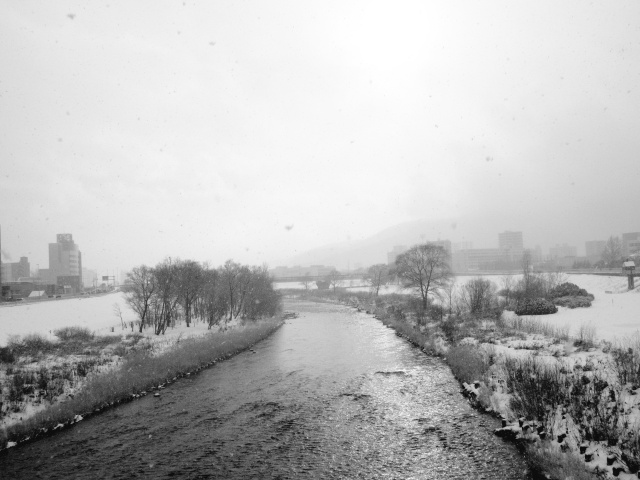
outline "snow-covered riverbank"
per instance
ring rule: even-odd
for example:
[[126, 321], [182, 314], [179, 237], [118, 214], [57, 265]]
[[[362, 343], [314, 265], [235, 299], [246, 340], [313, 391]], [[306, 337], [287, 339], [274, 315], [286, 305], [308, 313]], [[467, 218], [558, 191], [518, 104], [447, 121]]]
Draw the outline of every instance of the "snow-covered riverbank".
[[[591, 307], [572, 309], [560, 306], [557, 314], [534, 317], [547, 322], [552, 322], [560, 327], [569, 326], [571, 336], [575, 335], [582, 326], [589, 326], [595, 329], [597, 338], [610, 341], [622, 340], [634, 334], [640, 330], [640, 286], [631, 292], [627, 291], [627, 277], [583, 274], [567, 274], [566, 281], [573, 283], [593, 294], [595, 298]], [[380, 290], [379, 295], [409, 293], [397, 285], [385, 285]], [[277, 288], [303, 290], [304, 286], [298, 282], [276, 283]], [[494, 283], [498, 289], [502, 289], [504, 276], [497, 275], [483, 277]], [[461, 286], [476, 276], [458, 276], [454, 278], [456, 285]], [[344, 282], [348, 292], [368, 292], [368, 287], [350, 287], [349, 282]], [[513, 275], [512, 280], [517, 281], [522, 275]], [[353, 285], [362, 283], [354, 280]]]
[[[602, 478], [636, 478], [640, 460], [640, 395], [640, 339], [637, 320], [640, 303], [638, 291], [627, 291], [625, 277], [575, 275], [566, 279], [595, 295], [592, 308], [560, 309], [557, 314], [520, 317], [508, 311], [499, 319], [460, 318], [449, 324], [433, 321], [422, 326], [416, 325], [412, 310], [397, 297], [372, 304], [370, 297], [342, 294], [342, 300], [357, 308], [376, 312], [376, 316], [426, 351], [442, 355], [463, 384], [463, 392], [484, 409], [504, 416], [506, 428], [502, 433], [528, 445], [528, 457], [534, 459], [540, 472], [553, 472], [552, 478], [563, 478], [579, 469]], [[455, 347], [440, 344], [444, 335]], [[501, 287], [499, 279], [489, 278]]]

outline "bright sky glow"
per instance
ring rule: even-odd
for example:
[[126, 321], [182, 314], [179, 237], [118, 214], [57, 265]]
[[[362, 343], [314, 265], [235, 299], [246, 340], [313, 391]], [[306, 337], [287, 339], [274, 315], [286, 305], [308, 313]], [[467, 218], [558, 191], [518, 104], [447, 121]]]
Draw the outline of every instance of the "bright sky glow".
[[527, 246], [583, 242], [639, 229], [636, 193], [640, 184], [640, 5], [637, 1], [444, 2], [300, 1], [46, 2], [0, 0], [0, 219], [3, 249], [15, 260], [27, 255], [33, 266], [47, 267], [47, 244], [59, 233], [71, 233], [83, 252], [83, 265], [101, 270], [157, 263], [168, 255], [220, 264], [229, 258], [246, 263], [283, 264], [295, 254], [324, 244], [365, 237], [397, 223], [418, 219], [484, 219], [473, 246], [495, 246], [499, 230], [523, 230]]

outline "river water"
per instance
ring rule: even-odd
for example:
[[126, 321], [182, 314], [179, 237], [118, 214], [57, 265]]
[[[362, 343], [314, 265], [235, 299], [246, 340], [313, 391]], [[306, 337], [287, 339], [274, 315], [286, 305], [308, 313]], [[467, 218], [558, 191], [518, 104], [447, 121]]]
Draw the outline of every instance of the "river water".
[[526, 466], [513, 446], [492, 435], [498, 421], [474, 411], [460, 395], [458, 384], [442, 361], [421, 353], [370, 316], [338, 305], [297, 302], [285, 306], [301, 315], [254, 348], [191, 377], [187, 377], [165, 389], [160, 398], [146, 397], [103, 413], [55, 436], [0, 453], [0, 478], [93, 478], [258, 478], [317, 478], [524, 479]]

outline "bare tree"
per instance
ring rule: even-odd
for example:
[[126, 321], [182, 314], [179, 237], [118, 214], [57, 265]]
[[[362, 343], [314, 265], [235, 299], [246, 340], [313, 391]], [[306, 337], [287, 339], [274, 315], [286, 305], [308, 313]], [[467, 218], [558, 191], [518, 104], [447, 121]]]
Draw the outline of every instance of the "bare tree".
[[504, 297], [505, 301], [505, 305], [508, 309], [510, 307], [513, 300], [514, 295], [517, 282], [511, 274], [506, 274], [502, 279], [502, 291], [500, 292]]
[[327, 276], [326, 279], [329, 283], [329, 287], [333, 288], [334, 294], [335, 292], [337, 287], [341, 286], [342, 282], [342, 280], [340, 274], [337, 270], [333, 269]]
[[374, 295], [378, 297], [380, 286], [386, 285], [389, 279], [389, 267], [385, 264], [377, 264], [370, 267], [367, 272], [367, 278], [371, 285], [371, 290]]
[[179, 302], [183, 309], [185, 318], [186, 326], [190, 327], [193, 305], [200, 292], [203, 282], [203, 268], [196, 262], [192, 260], [178, 261], [176, 263], [176, 271], [177, 275], [176, 279]]
[[200, 299], [202, 307], [202, 315], [207, 323], [209, 329], [216, 325], [219, 325], [228, 310], [227, 297], [223, 288], [221, 274], [219, 270], [215, 269], [206, 269], [203, 273], [203, 284], [200, 293]]
[[610, 236], [605, 245], [604, 249], [602, 253], [602, 259], [607, 267], [612, 268], [618, 266], [622, 258], [622, 245], [619, 237], [615, 236]]
[[545, 298], [548, 298], [552, 290], [554, 290], [559, 285], [568, 281], [568, 276], [563, 272], [559, 270], [552, 272], [546, 272], [543, 276], [544, 293]]
[[125, 294], [125, 301], [137, 315], [140, 321], [139, 332], [141, 332], [148, 321], [148, 316], [153, 297], [157, 289], [157, 285], [155, 273], [152, 268], [143, 265], [138, 267], [134, 267], [127, 275], [126, 281], [122, 288]]
[[453, 314], [453, 308], [457, 301], [457, 284], [454, 278], [443, 286], [440, 291], [440, 295], [448, 311], [449, 316]]
[[249, 268], [240, 264], [229, 260], [221, 267], [221, 274], [222, 282], [226, 291], [228, 308], [228, 312], [227, 323], [238, 316], [242, 310], [244, 301], [246, 296], [251, 278]]
[[176, 264], [171, 258], [167, 258], [164, 262], [158, 264], [154, 270], [157, 287], [156, 294], [153, 299], [152, 309], [154, 314], [154, 330], [156, 335], [164, 334], [169, 326], [174, 322], [178, 315], [179, 288], [178, 281], [179, 278]]
[[308, 271], [303, 278], [301, 282], [306, 290], [309, 290], [310, 284], [311, 286], [312, 281], [310, 277], [310, 273]]
[[400, 255], [396, 259], [397, 275], [401, 280], [405, 288], [413, 289], [420, 294], [422, 301], [422, 306], [426, 310], [428, 306], [428, 299], [429, 295], [435, 295], [438, 289], [443, 288], [452, 276], [449, 264], [448, 253], [443, 247], [428, 243], [421, 245], [415, 245], [406, 252]]
[[249, 269], [250, 280], [243, 305], [243, 317], [255, 320], [261, 317], [273, 316], [280, 311], [280, 295], [273, 287], [273, 281], [268, 272], [268, 267], [264, 265], [260, 267], [253, 267]]
[[533, 270], [533, 266], [532, 255], [530, 250], [525, 250], [522, 257], [521, 261], [521, 265], [523, 274], [523, 282], [525, 286], [527, 285], [534, 274]]
[[479, 316], [487, 313], [494, 307], [496, 299], [495, 295], [496, 291], [496, 286], [490, 280], [479, 277], [470, 280], [461, 288], [461, 299], [466, 308], [472, 315]]
[[542, 278], [534, 272], [533, 267], [532, 255], [530, 250], [525, 250], [521, 262], [523, 277], [518, 283], [516, 295], [518, 302], [522, 299], [527, 299], [540, 298], [545, 296], [545, 291], [544, 282]]
[[[168, 258], [153, 269], [145, 266], [136, 267], [130, 272], [124, 289], [128, 305], [137, 313], [140, 320], [140, 332], [145, 325], [153, 325], [156, 335], [162, 334], [184, 314], [187, 325], [195, 318], [204, 319], [210, 328], [224, 320], [225, 324], [240, 315], [244, 318], [256, 319], [267, 316], [273, 316], [281, 310], [281, 297], [273, 287], [273, 280], [269, 274], [267, 266], [255, 267], [244, 266], [230, 260], [217, 269], [211, 269], [205, 264], [201, 265], [193, 261], [176, 261]], [[122, 318], [121, 312], [114, 306], [114, 313]]]
[[126, 326], [122, 316], [122, 312], [120, 306], [117, 302], [113, 302], [113, 313], [119, 318], [121, 322], [121, 326], [123, 330], [127, 327]]

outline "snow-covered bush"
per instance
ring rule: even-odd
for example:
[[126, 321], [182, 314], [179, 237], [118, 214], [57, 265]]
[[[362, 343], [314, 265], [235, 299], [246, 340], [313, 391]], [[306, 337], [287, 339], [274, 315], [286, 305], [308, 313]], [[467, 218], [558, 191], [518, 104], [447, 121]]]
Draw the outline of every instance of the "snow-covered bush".
[[584, 296], [563, 296], [565, 297], [554, 298], [553, 304], [571, 309], [578, 308], [585, 308], [591, 306], [591, 298]]
[[575, 284], [568, 282], [564, 282], [551, 290], [549, 293], [549, 298], [570, 297], [591, 297], [593, 300], [593, 295], [589, 294], [586, 290], [579, 287]]
[[33, 356], [38, 354], [47, 353], [53, 351], [56, 347], [55, 343], [46, 338], [45, 336], [38, 333], [33, 333], [24, 336], [22, 339], [17, 336], [9, 339], [8, 346], [14, 355], [29, 355]]
[[71, 327], [66, 327], [59, 329], [55, 330], [54, 333], [61, 341], [71, 341], [88, 342], [94, 339], [94, 334], [89, 329], [84, 327], [73, 326]]
[[637, 386], [640, 385], [640, 351], [636, 348], [629, 346], [619, 346], [611, 350], [611, 354], [613, 358], [619, 380], [622, 385], [629, 383]]
[[557, 307], [549, 301], [542, 298], [538, 298], [534, 299], [525, 299], [520, 302], [517, 306], [515, 312], [518, 315], [537, 315], [552, 314], [558, 311]]

